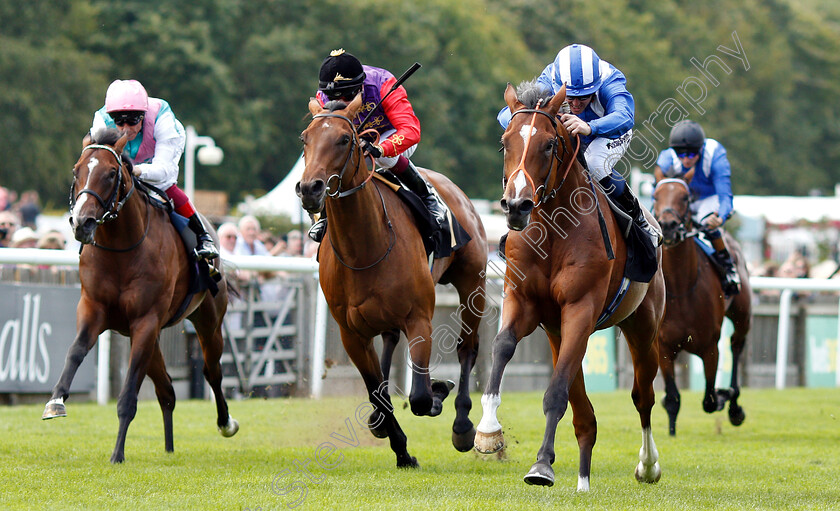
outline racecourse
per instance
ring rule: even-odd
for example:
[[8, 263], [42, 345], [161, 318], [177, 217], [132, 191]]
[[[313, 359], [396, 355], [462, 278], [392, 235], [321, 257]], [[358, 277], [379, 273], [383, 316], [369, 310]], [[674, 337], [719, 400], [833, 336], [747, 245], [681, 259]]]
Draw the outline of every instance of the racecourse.
[[[418, 509], [610, 509], [670, 510], [681, 509], [840, 509], [840, 389], [794, 389], [780, 391], [743, 389], [741, 400], [748, 418], [739, 429], [730, 425], [724, 414], [707, 415], [701, 409], [699, 392], [683, 392], [677, 437], [668, 437], [666, 413], [658, 403], [653, 410], [653, 428], [662, 468], [662, 480], [656, 485], [639, 485], [632, 476], [641, 443], [639, 422], [628, 391], [591, 395], [599, 426], [589, 494], [575, 492], [578, 454], [569, 412], [558, 426], [555, 487], [530, 487], [521, 481], [534, 459], [544, 430], [541, 393], [504, 394], [499, 416], [509, 443], [504, 457], [455, 452], [449, 441], [454, 409], [449, 399], [441, 418], [415, 417], [396, 399], [397, 417], [407, 435], [409, 452], [419, 460], [419, 470], [398, 470], [387, 441], [373, 438], [356, 420], [357, 411], [364, 412], [364, 397], [230, 401], [231, 414], [242, 424], [239, 434], [227, 440], [216, 433], [214, 405], [206, 401], [180, 401], [175, 408], [175, 453], [164, 453], [161, 415], [156, 401], [142, 401], [128, 433], [125, 464], [114, 466], [108, 462], [116, 438], [117, 420], [114, 401], [107, 406], [68, 401], [68, 418], [40, 421], [43, 404], [0, 408], [0, 509], [397, 509], [403, 511]], [[480, 420], [480, 396], [475, 394], [472, 421]]]

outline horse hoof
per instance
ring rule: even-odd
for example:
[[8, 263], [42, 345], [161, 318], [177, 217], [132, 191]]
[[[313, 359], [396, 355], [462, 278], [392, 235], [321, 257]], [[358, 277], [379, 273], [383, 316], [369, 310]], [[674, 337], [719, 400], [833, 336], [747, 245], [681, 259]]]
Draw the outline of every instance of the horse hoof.
[[401, 458], [403, 459], [398, 458], [397, 463], [397, 468], [419, 468], [419, 465], [415, 457], [411, 456], [407, 456], [407, 458]]
[[554, 482], [554, 472], [550, 465], [543, 464], [543, 463], [538, 462], [533, 465], [528, 473], [524, 477], [525, 482], [530, 485], [549, 486], [553, 486]]
[[123, 463], [125, 459], [124, 457], [124, 453], [120, 453], [114, 452], [111, 457], [110, 462], [113, 464], [118, 464]]
[[635, 470], [635, 477], [638, 482], [652, 484], [658, 482], [661, 477], [661, 471], [658, 461], [651, 466], [647, 467], [640, 461]]
[[239, 429], [239, 424], [237, 420], [229, 416], [228, 421], [226, 425], [218, 428], [220, 433], [224, 437], [231, 437], [235, 435]]
[[452, 436], [452, 443], [456, 450], [460, 452], [467, 452], [471, 450], [475, 444], [476, 431], [474, 427], [467, 431], [462, 433], [456, 433], [453, 429]]
[[742, 407], [738, 406], [734, 407], [730, 405], [729, 412], [729, 417], [730, 423], [734, 426], [739, 426], [744, 423], [745, 418], [745, 414]]
[[63, 417], [67, 417], [66, 408], [62, 401], [56, 400], [51, 400], [46, 404], [45, 409], [42, 415], [42, 420], [46, 420], [54, 418]]
[[500, 428], [500, 430], [490, 433], [484, 433], [480, 431], [477, 431], [474, 438], [474, 447], [477, 452], [484, 454], [493, 454], [503, 449], [505, 445], [503, 434]]

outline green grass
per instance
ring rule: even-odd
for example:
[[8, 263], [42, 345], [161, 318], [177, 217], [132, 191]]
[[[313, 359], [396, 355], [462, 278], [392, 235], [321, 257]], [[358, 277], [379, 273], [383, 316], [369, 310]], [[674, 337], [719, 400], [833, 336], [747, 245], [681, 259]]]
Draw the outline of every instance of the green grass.
[[[355, 412], [364, 397], [315, 400], [284, 399], [231, 402], [231, 414], [240, 421], [241, 431], [229, 440], [216, 433], [213, 404], [200, 401], [181, 401], [175, 409], [175, 453], [164, 453], [161, 416], [156, 402], [141, 402], [126, 443], [126, 463], [114, 467], [109, 461], [118, 428], [114, 402], [105, 407], [69, 401], [67, 418], [41, 422], [42, 404], [0, 408], [0, 509], [287, 509], [299, 499], [298, 509], [482, 509], [705, 509], [840, 509], [840, 389], [743, 390], [741, 400], [748, 418], [739, 429], [730, 425], [724, 414], [708, 415], [701, 411], [700, 393], [684, 392], [677, 437], [668, 437], [666, 413], [658, 404], [654, 409], [653, 422], [663, 479], [656, 485], [641, 485], [632, 477], [642, 439], [638, 419], [627, 391], [591, 395], [599, 425], [589, 494], [575, 492], [578, 455], [569, 413], [558, 426], [555, 469], [557, 483], [551, 488], [527, 486], [521, 479], [534, 460], [543, 432], [542, 393], [504, 394], [499, 414], [509, 444], [504, 458], [457, 452], [451, 447], [452, 401], [440, 418], [415, 417], [398, 402], [398, 418], [409, 439], [409, 451], [421, 463], [418, 470], [398, 470], [387, 441], [375, 439], [355, 422]], [[313, 482], [302, 475], [281, 477], [279, 488], [297, 479], [306, 484], [306, 496], [297, 489], [283, 496], [272, 492], [272, 480], [283, 471], [293, 472], [308, 459]], [[314, 462], [318, 447], [327, 441], [343, 448], [323, 459], [338, 465], [328, 471]], [[477, 423], [481, 416], [479, 395], [474, 395], [472, 419]], [[330, 433], [352, 438], [354, 431], [359, 445], [351, 448]]]

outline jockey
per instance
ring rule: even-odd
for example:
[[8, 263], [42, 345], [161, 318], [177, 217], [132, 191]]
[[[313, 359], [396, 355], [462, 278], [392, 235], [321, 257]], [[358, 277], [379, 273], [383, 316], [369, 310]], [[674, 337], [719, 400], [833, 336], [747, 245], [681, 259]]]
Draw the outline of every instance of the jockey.
[[180, 158], [185, 148], [186, 138], [183, 126], [177, 119], [166, 101], [156, 98], [150, 98], [141, 83], [135, 80], [116, 80], [107, 88], [105, 106], [95, 113], [90, 133], [94, 133], [104, 128], [117, 128], [122, 136], [127, 134], [129, 140], [125, 147], [126, 154], [135, 162], [133, 172], [135, 176], [163, 190], [172, 201], [176, 212], [187, 218], [189, 227], [197, 235], [198, 243], [196, 254], [199, 258], [210, 260], [218, 257], [219, 253], [212, 238], [205, 228], [189, 198], [177, 185]]
[[660, 153], [654, 172], [657, 182], [664, 178], [682, 177], [691, 170], [695, 169], [689, 185], [693, 198], [691, 205], [694, 221], [700, 226], [705, 237], [712, 245], [714, 252], [701, 243], [706, 250], [725, 271], [724, 284], [724, 291], [727, 296], [739, 293], [740, 278], [722, 237], [721, 228], [733, 211], [733, 197], [730, 178], [730, 167], [725, 148], [718, 141], [706, 137], [701, 125], [694, 121], [685, 119], [676, 124], [670, 132], [669, 141], [670, 147]]
[[[359, 125], [381, 98], [385, 96], [396, 81], [392, 73], [380, 68], [364, 65], [355, 57], [341, 49], [332, 51], [323, 62], [319, 74], [319, 88], [316, 95], [322, 106], [332, 100], [341, 100], [348, 103], [358, 94], [362, 93], [363, 105], [354, 123], [359, 132], [371, 129], [377, 130], [381, 138], [378, 145], [364, 139], [361, 144], [364, 151], [372, 157], [378, 166], [389, 170], [413, 192], [420, 197], [440, 229], [445, 213], [432, 187], [420, 174], [409, 158], [414, 152], [421, 137], [421, 127], [404, 88], [400, 85], [380, 106], [381, 114], [372, 115], [364, 127]], [[317, 242], [321, 241], [326, 231], [326, 218], [324, 210], [319, 220], [309, 229], [309, 237]]]
[[[579, 44], [573, 44], [560, 50], [553, 62], [546, 67], [537, 79], [538, 83], [556, 95], [564, 84], [571, 112], [560, 115], [560, 120], [572, 136], [579, 135], [584, 150], [584, 156], [589, 172], [599, 183], [608, 196], [649, 235], [655, 247], [661, 244], [662, 235], [655, 227], [649, 224], [637, 199], [621, 174], [613, 170], [613, 165], [622, 157], [630, 143], [634, 121], [634, 99], [626, 88], [626, 79], [622, 72], [609, 63], [600, 59], [592, 48]], [[511, 111], [506, 106], [498, 113], [498, 119], [503, 128], [507, 128], [511, 118]]]

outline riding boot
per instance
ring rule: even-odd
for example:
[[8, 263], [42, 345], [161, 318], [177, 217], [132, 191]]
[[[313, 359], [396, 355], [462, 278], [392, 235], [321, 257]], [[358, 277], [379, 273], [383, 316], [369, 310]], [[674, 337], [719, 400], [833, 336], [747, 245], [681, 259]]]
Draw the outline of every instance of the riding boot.
[[308, 232], [308, 236], [314, 241], [320, 243], [325, 235], [327, 228], [327, 221], [326, 210], [324, 209], [320, 214], [320, 218], [311, 226]]
[[724, 293], [727, 297], [740, 293], [740, 277], [729, 252], [726, 248], [714, 252], [713, 256], [717, 264], [723, 269], [724, 273], [722, 280]]
[[647, 221], [642, 208], [629, 185], [625, 184], [623, 192], [616, 196], [610, 195], [621, 209], [630, 216], [637, 225], [649, 235], [655, 248], [661, 245], [663, 238], [661, 232]]
[[219, 254], [218, 250], [212, 238], [205, 228], [198, 214], [195, 214], [189, 218], [188, 225], [192, 231], [196, 234], [197, 238], [198, 244], [195, 250], [196, 257], [199, 259], [211, 260], [217, 258]]
[[432, 187], [420, 174], [412, 162], [407, 159], [407, 165], [403, 171], [396, 175], [409, 189], [420, 197], [437, 224], [437, 229], [441, 229], [445, 219], [445, 208], [439, 201]]

